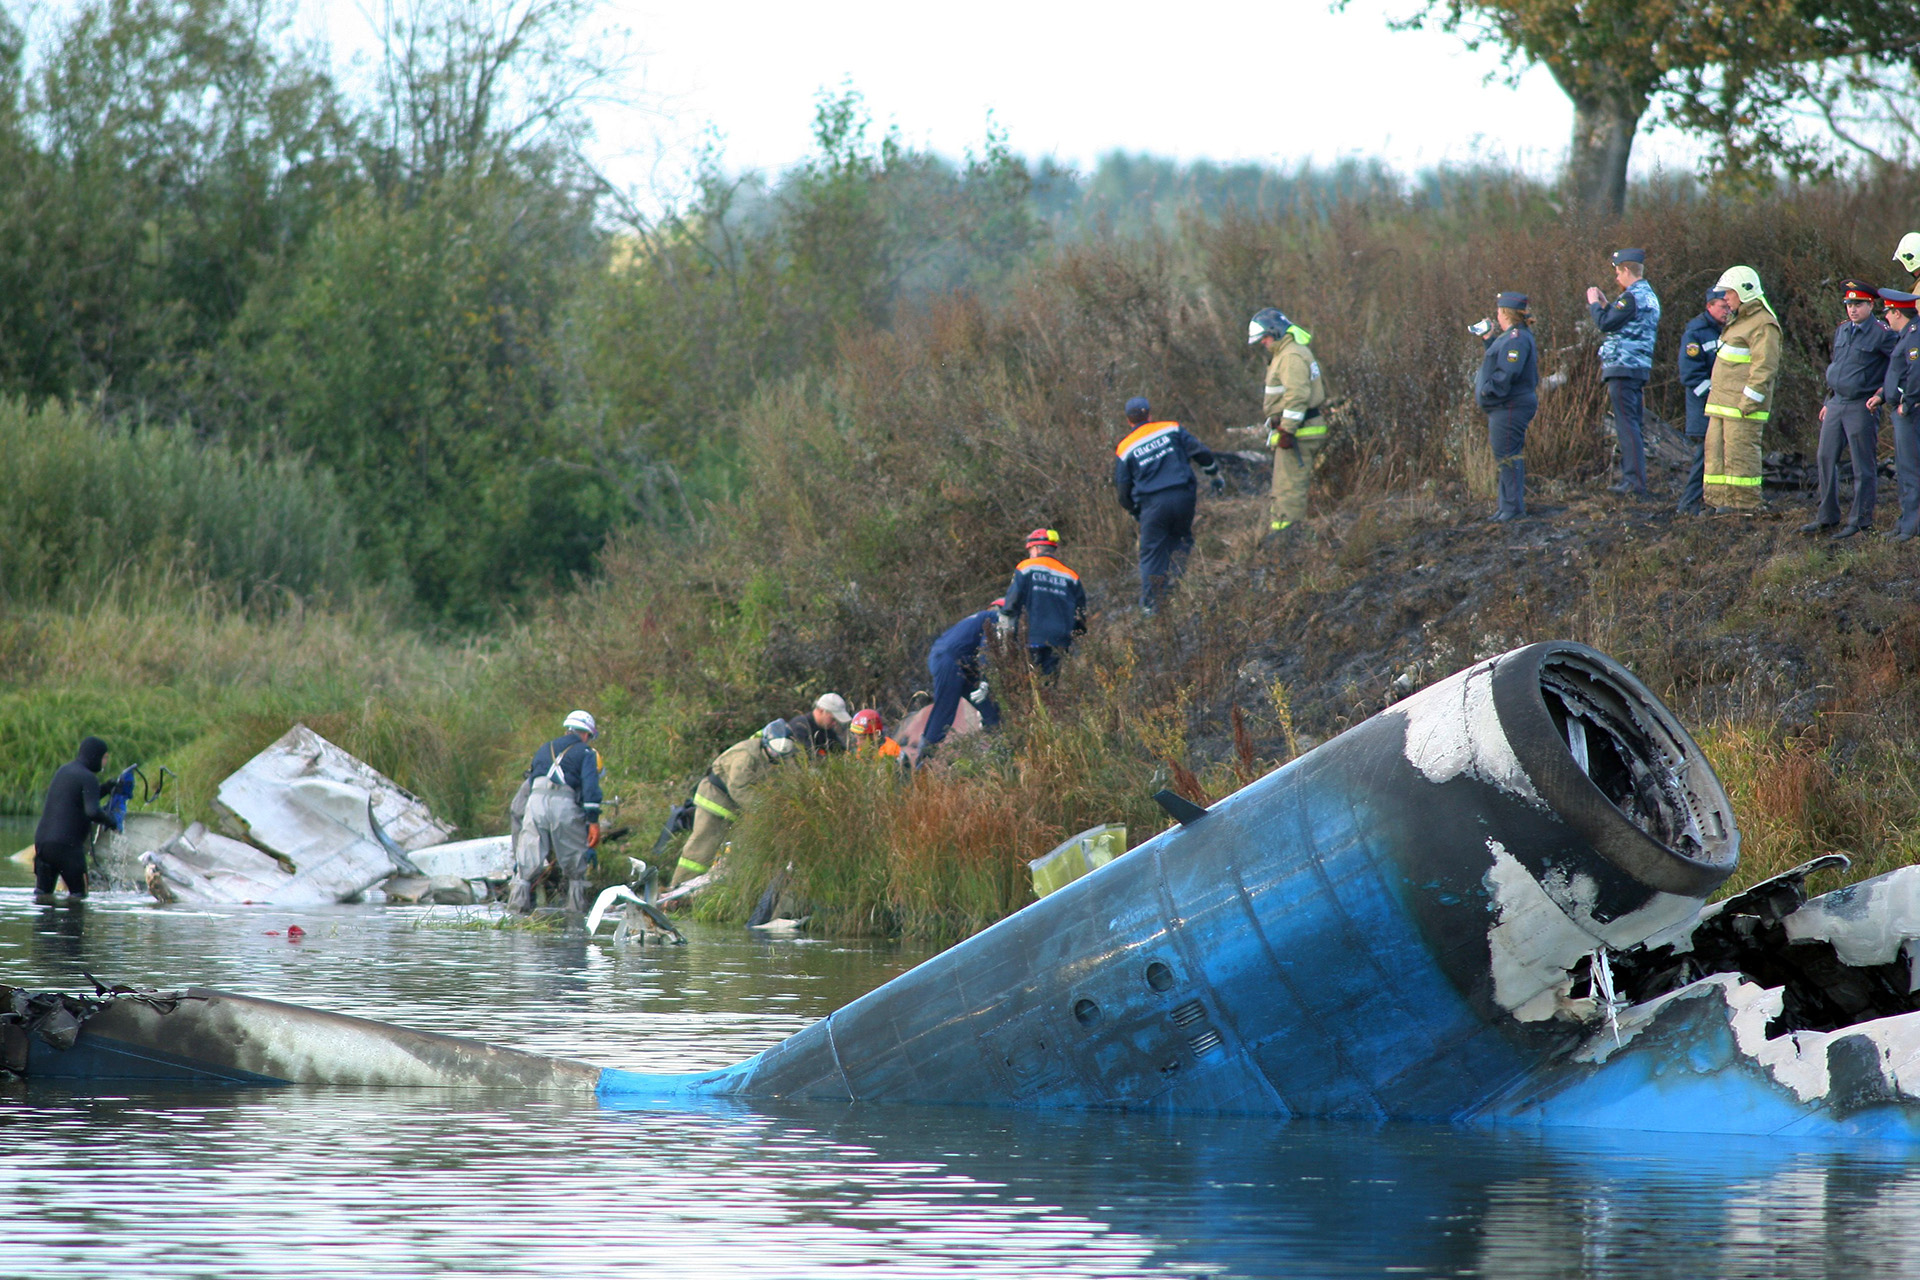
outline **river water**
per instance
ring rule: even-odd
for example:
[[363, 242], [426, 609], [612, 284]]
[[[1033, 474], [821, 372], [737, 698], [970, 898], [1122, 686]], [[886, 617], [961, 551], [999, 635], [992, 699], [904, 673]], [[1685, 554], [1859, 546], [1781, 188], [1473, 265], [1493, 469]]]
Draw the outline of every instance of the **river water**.
[[[616, 1111], [471, 1094], [325, 1089], [79, 1095], [19, 1084], [0, 1087], [0, 1277], [414, 1276], [1098, 1276], [1887, 1277], [1920, 1275], [1920, 1151], [1643, 1135], [1490, 1133], [1417, 1125], [1368, 1126], [890, 1106]], [[885, 944], [753, 939], [743, 930], [694, 928], [690, 947], [613, 949], [575, 934], [495, 930], [479, 909], [330, 908], [321, 910], [160, 908], [130, 895], [101, 895], [83, 907], [35, 907], [20, 869], [0, 861], [0, 982], [81, 990], [83, 974], [158, 986], [209, 985], [643, 1071], [715, 1068], [753, 1053], [911, 966], [923, 953]], [[0, 850], [25, 842], [6, 826]]]

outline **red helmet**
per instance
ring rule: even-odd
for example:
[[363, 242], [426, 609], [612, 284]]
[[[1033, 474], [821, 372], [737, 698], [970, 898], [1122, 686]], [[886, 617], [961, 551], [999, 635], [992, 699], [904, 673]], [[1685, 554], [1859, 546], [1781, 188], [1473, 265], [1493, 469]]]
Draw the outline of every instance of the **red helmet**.
[[1048, 528], [1037, 528], [1027, 535], [1026, 544], [1029, 549], [1037, 545], [1053, 547], [1057, 547], [1060, 543], [1060, 538], [1056, 530]]
[[997, 609], [1004, 609], [1006, 605], [1006, 600], [1004, 596], [995, 598], [991, 603], [990, 607]]
[[863, 736], [870, 735], [879, 736], [884, 733], [884, 722], [877, 710], [869, 708], [857, 712], [850, 722], [849, 731], [854, 734]]

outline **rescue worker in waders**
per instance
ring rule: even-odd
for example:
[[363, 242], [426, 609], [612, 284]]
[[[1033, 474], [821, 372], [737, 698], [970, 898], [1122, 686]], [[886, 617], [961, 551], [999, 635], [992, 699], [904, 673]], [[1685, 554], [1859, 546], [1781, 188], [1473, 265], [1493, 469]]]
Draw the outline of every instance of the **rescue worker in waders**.
[[75, 758], [56, 769], [34, 837], [35, 902], [50, 902], [58, 882], [63, 882], [70, 899], [84, 899], [88, 893], [86, 849], [94, 826], [112, 827], [115, 821], [101, 804], [100, 774], [110, 750], [99, 737], [87, 736], [80, 742]]
[[1644, 388], [1650, 377], [1661, 307], [1659, 300], [1645, 277], [1645, 250], [1624, 248], [1610, 255], [1621, 294], [1610, 303], [1597, 287], [1589, 287], [1586, 295], [1592, 319], [1603, 335], [1599, 354], [1603, 380], [1608, 392], [1621, 459], [1621, 478], [1609, 490], [1640, 497], [1650, 497], [1646, 479], [1642, 429]]
[[1797, 530], [1811, 536], [1840, 525], [1839, 462], [1843, 448], [1849, 453], [1853, 474], [1853, 493], [1847, 519], [1832, 536], [1832, 541], [1849, 538], [1872, 529], [1877, 496], [1878, 414], [1867, 407], [1868, 400], [1881, 389], [1897, 335], [1873, 315], [1879, 288], [1857, 279], [1847, 279], [1841, 285], [1845, 319], [1835, 331], [1825, 376], [1828, 394], [1819, 414], [1820, 430], [1816, 459], [1819, 486], [1815, 517]]
[[1537, 411], [1538, 358], [1530, 327], [1527, 295], [1503, 291], [1496, 296], [1496, 322], [1482, 321], [1472, 328], [1480, 331], [1485, 347], [1482, 365], [1475, 382], [1476, 401], [1488, 417], [1489, 439], [1497, 470], [1497, 509], [1491, 520], [1504, 523], [1525, 517], [1523, 452], [1526, 430]]
[[533, 885], [551, 862], [564, 885], [568, 912], [583, 915], [586, 910], [590, 875], [600, 837], [602, 759], [589, 742], [598, 735], [593, 715], [578, 709], [565, 717], [563, 735], [541, 746], [532, 756], [523, 787], [525, 793], [524, 816], [514, 845], [515, 861], [508, 896], [509, 909], [524, 915], [533, 908]]
[[774, 720], [755, 734], [730, 746], [713, 760], [706, 774], [695, 787], [693, 801], [695, 811], [691, 833], [682, 849], [672, 883], [678, 885], [710, 870], [726, 846], [731, 825], [738, 819], [753, 788], [781, 762], [795, 757], [799, 750], [786, 720]]
[[1321, 413], [1330, 399], [1320, 366], [1311, 348], [1312, 335], [1275, 307], [1259, 310], [1249, 322], [1248, 343], [1264, 348], [1270, 355], [1263, 391], [1262, 410], [1268, 445], [1273, 451], [1272, 508], [1269, 527], [1262, 539], [1263, 545], [1283, 536], [1308, 514], [1308, 483], [1327, 436], [1327, 425]]
[[1735, 300], [1730, 294], [1715, 288], [1707, 291], [1704, 310], [1690, 321], [1683, 333], [1678, 354], [1678, 375], [1685, 394], [1685, 432], [1692, 449], [1691, 470], [1675, 509], [1677, 514], [1704, 515], [1704, 461], [1708, 419], [1705, 406], [1723, 326], [1735, 309]]
[[1897, 337], [1881, 387], [1866, 403], [1869, 411], [1877, 411], [1882, 404], [1891, 410], [1890, 427], [1894, 438], [1898, 488], [1901, 512], [1898, 527], [1888, 535], [1892, 541], [1904, 542], [1920, 535], [1920, 323], [1916, 323], [1916, 294], [1884, 288], [1878, 292], [1885, 305], [1885, 319]]
[[999, 619], [1006, 600], [1000, 597], [987, 608], [967, 616], [941, 634], [930, 647], [926, 663], [932, 683], [932, 703], [923, 730], [918, 755], [921, 759], [947, 736], [963, 697], [976, 705], [984, 728], [997, 727], [1000, 717], [986, 681], [981, 651], [987, 628]]
[[1010, 635], [1023, 612], [1027, 618], [1027, 647], [1031, 663], [1049, 677], [1057, 670], [1060, 658], [1070, 651], [1073, 638], [1085, 633], [1086, 595], [1078, 574], [1053, 555], [1061, 544], [1056, 530], [1035, 528], [1027, 537], [1027, 555], [1017, 567], [999, 610], [999, 631]]
[[1150, 403], [1144, 396], [1127, 400], [1123, 411], [1130, 429], [1116, 447], [1113, 483], [1121, 506], [1138, 521], [1138, 553], [1142, 610], [1151, 614], [1163, 589], [1180, 575], [1193, 544], [1192, 528], [1198, 489], [1191, 467], [1197, 464], [1209, 478], [1214, 493], [1224, 492], [1225, 482], [1213, 453], [1176, 421], [1150, 421]]
[[1709, 420], [1704, 459], [1704, 501], [1718, 513], [1750, 514], [1763, 510], [1762, 437], [1771, 412], [1781, 360], [1782, 336], [1778, 319], [1766, 299], [1757, 273], [1748, 266], [1729, 267], [1715, 285], [1734, 294], [1738, 308], [1724, 329], [1711, 377], [1705, 410]]

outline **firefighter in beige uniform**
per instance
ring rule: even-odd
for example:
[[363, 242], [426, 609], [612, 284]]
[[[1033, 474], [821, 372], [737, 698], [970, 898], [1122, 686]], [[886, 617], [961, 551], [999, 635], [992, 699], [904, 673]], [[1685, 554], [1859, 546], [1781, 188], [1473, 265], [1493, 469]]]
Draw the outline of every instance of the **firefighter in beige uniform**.
[[1704, 462], [1704, 504], [1710, 508], [1752, 512], [1762, 508], [1762, 437], [1772, 409], [1782, 354], [1782, 336], [1779, 321], [1765, 297], [1757, 273], [1747, 266], [1736, 266], [1723, 273], [1715, 287], [1732, 294], [1738, 307], [1722, 331], [1705, 407], [1708, 423]]
[[739, 817], [748, 794], [777, 764], [793, 756], [796, 748], [787, 720], [775, 720], [752, 736], [729, 747], [713, 760], [708, 771], [696, 786], [693, 798], [695, 809], [691, 833], [683, 847], [673, 880], [674, 885], [707, 872], [725, 846], [732, 823]]
[[1272, 512], [1268, 537], [1281, 533], [1308, 514], [1308, 482], [1328, 431], [1322, 412], [1329, 399], [1319, 363], [1310, 348], [1311, 335], [1274, 307], [1257, 312], [1249, 323], [1249, 344], [1259, 344], [1271, 354], [1264, 385], [1263, 412], [1273, 453]]

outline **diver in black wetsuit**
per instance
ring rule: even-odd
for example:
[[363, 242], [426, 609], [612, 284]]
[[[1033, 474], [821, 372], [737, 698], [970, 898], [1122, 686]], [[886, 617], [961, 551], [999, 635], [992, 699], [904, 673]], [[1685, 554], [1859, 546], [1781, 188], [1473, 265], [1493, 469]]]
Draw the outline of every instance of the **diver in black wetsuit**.
[[90, 735], [82, 740], [75, 759], [61, 766], [54, 775], [34, 838], [35, 893], [38, 900], [50, 900], [57, 880], [63, 881], [71, 898], [84, 898], [87, 894], [86, 846], [92, 824], [111, 827], [114, 821], [100, 806], [101, 785], [98, 776], [110, 751], [106, 742]]

